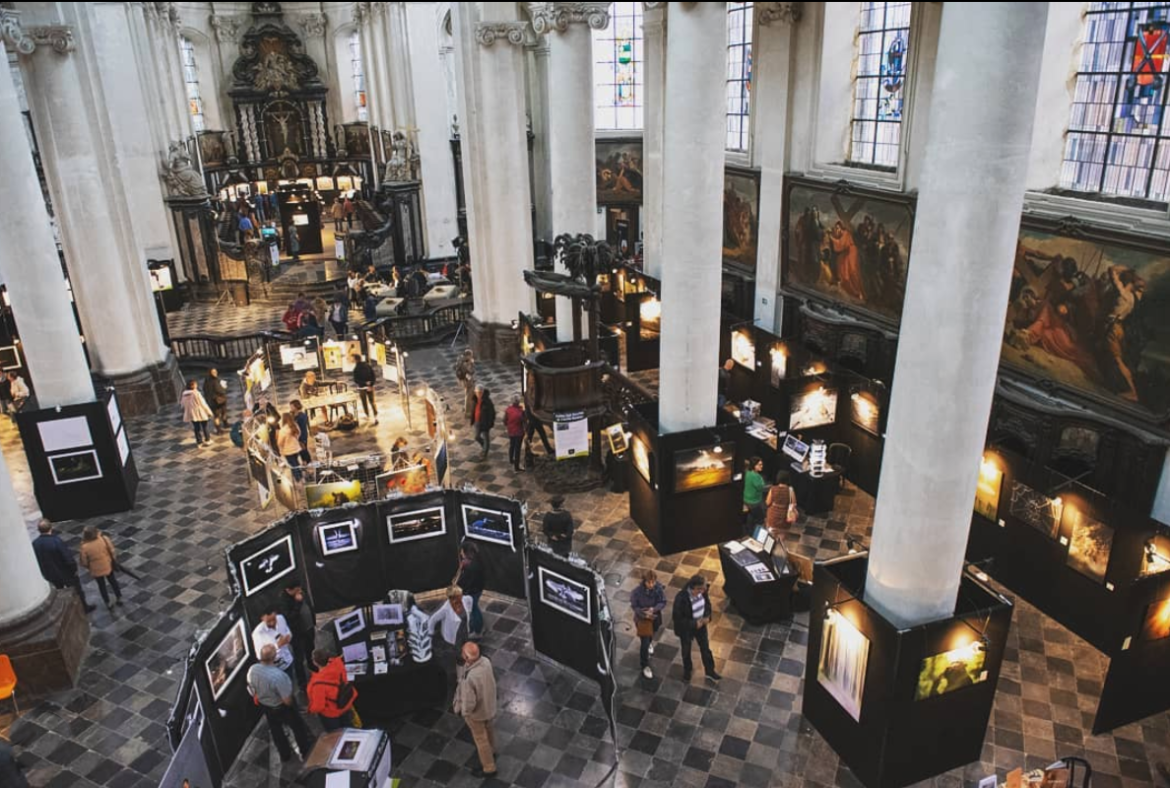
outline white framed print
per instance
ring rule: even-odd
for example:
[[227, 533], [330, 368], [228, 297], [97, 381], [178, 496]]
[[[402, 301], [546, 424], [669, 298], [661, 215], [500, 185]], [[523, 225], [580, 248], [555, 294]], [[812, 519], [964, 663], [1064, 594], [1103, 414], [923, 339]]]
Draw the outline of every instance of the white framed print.
[[581, 584], [542, 566], [538, 570], [539, 593], [540, 601], [547, 606], [588, 624], [592, 624], [591, 590], [587, 585]]
[[75, 483], [89, 480], [100, 479], [103, 475], [98, 457], [94, 450], [89, 449], [83, 451], [54, 455], [47, 457], [55, 484], [60, 485]]
[[513, 537], [512, 519], [509, 513], [463, 504], [462, 513], [465, 535], [469, 538], [492, 543], [500, 544], [515, 549]]
[[320, 524], [316, 526], [319, 541], [323, 557], [358, 550], [358, 541], [357, 528], [359, 524], [355, 518], [336, 523]]
[[339, 641], [353, 636], [365, 630], [366, 626], [363, 609], [359, 607], [350, 613], [339, 617], [334, 621], [335, 629], [337, 633]]
[[296, 564], [291, 535], [288, 535], [241, 560], [239, 566], [244, 595], [251, 596], [296, 569]]
[[446, 534], [445, 512], [442, 506], [387, 515], [387, 525], [389, 533], [389, 540], [391, 544], [441, 536]]
[[213, 698], [217, 700], [239, 672], [243, 669], [249, 656], [248, 639], [243, 618], [239, 618], [205, 662], [205, 669], [213, 694]]
[[372, 610], [373, 624], [376, 626], [401, 626], [404, 622], [404, 613], [402, 604], [374, 604]]

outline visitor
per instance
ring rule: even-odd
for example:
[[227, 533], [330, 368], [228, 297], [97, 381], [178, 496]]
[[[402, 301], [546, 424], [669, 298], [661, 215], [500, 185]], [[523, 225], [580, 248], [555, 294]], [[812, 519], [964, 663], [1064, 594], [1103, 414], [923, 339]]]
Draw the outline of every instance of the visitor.
[[314, 743], [311, 733], [297, 710], [293, 696], [293, 686], [291, 678], [275, 664], [277, 648], [270, 643], [257, 650], [260, 661], [249, 668], [247, 675], [247, 686], [257, 705], [261, 708], [282, 761], [286, 762], [291, 759], [292, 751], [284, 728], [285, 724], [292, 730], [302, 760], [308, 757]]
[[485, 581], [483, 568], [478, 555], [478, 547], [472, 542], [465, 540], [461, 546], [459, 568], [452, 584], [461, 588], [471, 602], [468, 625], [468, 639], [473, 640], [481, 640], [484, 628], [484, 620], [480, 606], [480, 601], [484, 588]]
[[29, 784], [23, 772], [23, 767], [16, 758], [12, 747], [5, 741], [0, 738], [0, 786], [7, 788], [29, 788]]
[[730, 358], [725, 360], [718, 373], [718, 384], [717, 388], [718, 394], [717, 405], [721, 410], [728, 401], [731, 381], [731, 373], [736, 363]]
[[299, 481], [303, 475], [300, 466], [301, 455], [305, 448], [300, 441], [300, 429], [295, 416], [291, 413], [281, 414], [281, 424], [277, 433], [277, 451], [293, 469], [294, 478]]
[[300, 311], [298, 310], [296, 301], [290, 303], [282, 316], [281, 321], [289, 333], [295, 335], [298, 331], [300, 327]]
[[351, 354], [351, 360], [354, 364], [353, 379], [361, 399], [362, 408], [367, 419], [372, 417], [374, 425], [378, 425], [378, 411], [375, 399], [375, 385], [377, 377], [371, 365], [358, 354]]
[[[122, 593], [114, 571], [116, 559], [116, 552], [110, 539], [93, 525], [87, 525], [83, 530], [82, 541], [79, 554], [81, 564], [97, 582], [100, 594], [108, 609], [112, 611], [115, 605], [122, 605]], [[115, 602], [111, 602], [107, 587], [107, 580], [115, 595]]]
[[347, 331], [348, 317], [348, 306], [343, 291], [339, 291], [335, 296], [329, 307], [328, 313], [328, 319], [335, 332], [336, 338], [340, 340], [343, 339]]
[[343, 202], [339, 196], [334, 200], [330, 210], [330, 215], [333, 221], [335, 233], [342, 231], [342, 224], [345, 214]]
[[308, 672], [313, 670], [312, 657], [315, 644], [316, 621], [314, 612], [305, 596], [302, 586], [297, 582], [292, 582], [284, 589], [284, 614], [292, 633], [292, 647], [295, 669], [299, 685], [303, 688], [308, 682]]
[[379, 299], [373, 292], [366, 290], [363, 305], [363, 316], [367, 321], [371, 321], [377, 319], [377, 310]]
[[317, 296], [313, 298], [311, 308], [319, 323], [326, 322], [330, 314], [329, 304], [322, 296]]
[[776, 476], [775, 483], [767, 492], [765, 501], [766, 509], [765, 525], [770, 533], [778, 540], [782, 540], [789, 526], [796, 521], [798, 515], [796, 493], [789, 485], [789, 472], [785, 469], [781, 469]]
[[744, 483], [743, 502], [747, 510], [746, 523], [746, 533], [751, 534], [754, 527], [764, 521], [766, 516], [764, 500], [765, 491], [767, 486], [762, 475], [764, 467], [763, 460], [757, 456], [753, 456], [748, 460]]
[[320, 395], [320, 387], [317, 381], [317, 374], [313, 371], [307, 371], [298, 387], [298, 393], [302, 399], [310, 399]]
[[358, 304], [362, 303], [363, 297], [364, 281], [359, 272], [355, 270], [350, 270], [347, 280], [347, 286], [349, 291], [351, 304]]
[[12, 404], [11, 383], [6, 374], [0, 374], [0, 412], [7, 414], [12, 413]]
[[290, 225], [286, 232], [287, 251], [293, 261], [299, 261], [300, 244], [298, 228], [294, 225]]
[[254, 225], [247, 213], [239, 213], [238, 227], [240, 243], [242, 244], [253, 236], [254, 229]]
[[312, 661], [317, 669], [309, 679], [306, 691], [308, 702], [307, 709], [310, 714], [316, 714], [321, 723], [323, 730], [327, 733], [355, 726], [353, 706], [358, 694], [348, 679], [347, 671], [342, 656], [333, 657], [328, 650], [318, 649], [312, 652]]
[[84, 610], [88, 613], [93, 611], [97, 608], [88, 602], [79, 576], [77, 563], [62, 539], [54, 533], [53, 525], [43, 518], [38, 524], [39, 535], [33, 540], [32, 545], [40, 571], [45, 580], [58, 589], [73, 588], [82, 602]]
[[14, 371], [9, 371], [6, 375], [8, 383], [10, 396], [12, 401], [11, 412], [16, 413], [20, 412], [25, 406], [30, 396], [30, 391], [26, 382]]
[[459, 670], [459, 681], [452, 710], [463, 717], [470, 731], [479, 756], [480, 767], [471, 771], [476, 778], [489, 778], [497, 775], [494, 757], [495, 741], [493, 722], [496, 715], [497, 699], [496, 683], [491, 662], [481, 655], [479, 647], [474, 643], [468, 642], [462, 648], [463, 664]]
[[709, 644], [708, 627], [712, 618], [712, 607], [707, 591], [707, 582], [702, 575], [695, 575], [688, 581], [686, 586], [675, 598], [672, 610], [672, 621], [675, 632], [680, 640], [683, 665], [683, 681], [689, 681], [692, 675], [692, 664], [691, 649], [693, 641], [698, 643], [706, 677], [716, 681], [722, 677], [716, 671], [713, 655]]
[[309, 417], [299, 399], [294, 399], [290, 401], [290, 410], [296, 423], [298, 431], [298, 439], [301, 446], [300, 458], [305, 464], [312, 463], [312, 456], [308, 448], [310, 438], [309, 421]]
[[464, 389], [464, 407], [465, 415], [471, 425], [474, 425], [474, 416], [476, 400], [476, 387], [475, 380], [476, 376], [474, 356], [472, 350], [466, 349], [463, 353], [455, 368], [455, 376]]
[[657, 574], [652, 568], [641, 569], [639, 585], [631, 592], [630, 604], [634, 613], [636, 633], [640, 640], [640, 660], [643, 676], [647, 679], [653, 679], [653, 673], [650, 664], [650, 657], [654, 652], [653, 639], [662, 622], [662, 612], [666, 605], [666, 597], [664, 588], [657, 578]]
[[217, 369], [211, 367], [203, 383], [203, 395], [213, 414], [213, 422], [216, 428], [217, 434], [228, 428], [227, 415], [227, 382], [219, 378]]
[[486, 460], [489, 452], [490, 444], [490, 431], [494, 425], [496, 416], [494, 404], [491, 399], [490, 390], [477, 385], [477, 399], [474, 414], [475, 441], [482, 447], [481, 461]]
[[525, 435], [528, 445], [531, 446], [531, 442], [534, 434], [538, 434], [546, 453], [551, 456], [555, 456], [555, 451], [550, 442], [543, 422], [534, 415], [525, 405], [524, 409], [525, 421]]
[[198, 381], [193, 379], [188, 382], [187, 387], [181, 397], [181, 406], [183, 414], [183, 421], [192, 424], [197, 446], [201, 446], [210, 442], [208, 423], [213, 414], [205, 399], [198, 389]]
[[403, 436], [399, 436], [395, 440], [391, 448], [391, 470], [400, 470], [408, 467], [411, 463], [408, 454], [408, 442], [407, 438]]
[[564, 496], [557, 494], [551, 500], [552, 510], [544, 515], [543, 522], [543, 528], [544, 534], [552, 550], [559, 555], [567, 558], [571, 551], [574, 522], [571, 514], [562, 508], [565, 500]]
[[471, 598], [465, 595], [462, 589], [456, 585], [451, 585], [446, 592], [446, 602], [429, 618], [429, 625], [433, 631], [438, 630], [440, 637], [433, 640], [433, 657], [446, 673], [450, 700], [453, 696], [457, 681], [456, 667], [462, 651], [462, 646], [469, 640], [470, 624], [469, 612], [473, 603]]
[[352, 229], [355, 211], [355, 208], [353, 203], [347, 196], [344, 201], [343, 210], [346, 221], [347, 229]]
[[304, 339], [316, 337], [320, 340], [324, 338], [324, 330], [320, 325], [317, 315], [310, 308], [301, 312], [299, 316], [298, 330], [295, 338]]
[[517, 394], [512, 397], [511, 404], [505, 409], [504, 418], [504, 423], [509, 442], [509, 461], [517, 473], [522, 470], [520, 463], [522, 446], [524, 438], [524, 410], [521, 406], [521, 396]]
[[284, 616], [279, 613], [274, 605], [269, 604], [262, 609], [260, 623], [253, 629], [252, 636], [254, 653], [259, 654], [266, 645], [275, 648], [274, 664], [288, 675], [290, 680], [294, 679], [294, 655], [291, 647], [292, 633]]
[[299, 292], [293, 304], [295, 311], [299, 314], [311, 310], [312, 305], [308, 298], [304, 292]]

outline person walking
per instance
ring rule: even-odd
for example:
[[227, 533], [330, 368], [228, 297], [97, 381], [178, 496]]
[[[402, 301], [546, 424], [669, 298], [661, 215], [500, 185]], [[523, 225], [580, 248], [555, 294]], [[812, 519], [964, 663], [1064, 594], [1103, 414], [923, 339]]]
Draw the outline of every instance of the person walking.
[[650, 657], [654, 652], [654, 637], [662, 622], [662, 612], [666, 605], [666, 597], [664, 588], [657, 578], [657, 574], [652, 568], [641, 569], [639, 585], [631, 592], [630, 604], [634, 614], [636, 633], [640, 640], [640, 659], [643, 676], [647, 679], [653, 679], [653, 673], [650, 664]]
[[470, 731], [478, 753], [480, 768], [471, 770], [475, 778], [490, 778], [497, 774], [494, 757], [495, 743], [493, 724], [497, 708], [497, 688], [491, 661], [481, 655], [479, 647], [474, 643], [467, 643], [462, 648], [463, 664], [459, 670], [459, 681], [453, 707], [454, 712], [462, 716]]
[[309, 674], [314, 668], [312, 657], [315, 645], [316, 621], [314, 612], [304, 593], [303, 589], [299, 583], [294, 582], [286, 587], [283, 599], [285, 619], [289, 626], [292, 636], [291, 643], [295, 670], [299, 686], [304, 687], [309, 683]]
[[530, 447], [534, 434], [538, 434], [547, 455], [554, 456], [556, 452], [550, 442], [543, 422], [534, 415], [525, 405], [524, 409], [525, 425], [525, 435], [526, 441]]
[[348, 304], [341, 291], [339, 291], [329, 306], [328, 319], [335, 332], [336, 338], [340, 340], [343, 339], [347, 331], [348, 319]]
[[62, 539], [55, 534], [52, 524], [43, 518], [38, 524], [38, 536], [33, 540], [32, 545], [40, 571], [45, 580], [58, 589], [73, 588], [80, 599], [86, 613], [92, 612], [97, 608], [88, 601], [79, 576], [77, 563]]
[[572, 537], [574, 529], [574, 522], [571, 514], [562, 508], [565, 500], [563, 495], [555, 495], [551, 500], [552, 510], [544, 515], [543, 522], [543, 530], [546, 538], [552, 550], [563, 557], [568, 557], [572, 547]]
[[308, 415], [299, 399], [294, 399], [290, 401], [290, 412], [292, 413], [298, 429], [298, 437], [301, 447], [300, 458], [303, 463], [307, 464], [312, 462], [312, 456], [309, 450], [310, 431], [309, 427], [310, 423]]
[[753, 456], [748, 460], [744, 483], [743, 501], [747, 510], [746, 521], [746, 532], [750, 535], [755, 526], [765, 521], [766, 513], [764, 500], [766, 485], [762, 474], [764, 466], [762, 459], [757, 456]]
[[213, 414], [212, 420], [218, 434], [228, 429], [227, 408], [227, 383], [219, 377], [217, 369], [211, 368], [203, 382], [203, 395]]
[[333, 221], [335, 233], [342, 231], [342, 225], [345, 215], [343, 202], [340, 197], [334, 200], [330, 210], [330, 215]]
[[512, 397], [511, 404], [505, 409], [504, 418], [504, 423], [509, 442], [509, 461], [516, 472], [521, 472], [522, 447], [524, 436], [524, 410], [521, 406], [521, 396], [517, 394]]
[[455, 366], [455, 376], [464, 389], [464, 411], [470, 425], [474, 425], [474, 415], [476, 402], [475, 363], [473, 352], [469, 349], [464, 351], [460, 359]]
[[198, 381], [193, 379], [188, 382], [187, 387], [181, 397], [181, 404], [183, 415], [183, 421], [192, 424], [197, 447], [210, 442], [208, 427], [208, 422], [213, 415], [208, 403], [198, 389]]
[[788, 485], [789, 477], [788, 471], [782, 469], [777, 473], [775, 484], [768, 491], [765, 499], [766, 511], [765, 524], [770, 533], [777, 539], [782, 539], [789, 526], [796, 521], [798, 513], [795, 491]]
[[354, 364], [353, 379], [360, 395], [362, 407], [367, 420], [372, 416], [374, 425], [378, 425], [378, 411], [375, 398], [375, 386], [377, 378], [372, 366], [358, 354], [354, 353], [350, 356]]
[[490, 390], [482, 387], [477, 387], [477, 400], [474, 413], [475, 440], [482, 448], [481, 461], [486, 460], [489, 452], [490, 444], [490, 431], [495, 424], [496, 414], [494, 404], [491, 399]]
[[260, 661], [249, 668], [247, 675], [247, 685], [252, 696], [267, 720], [272, 738], [283, 762], [290, 761], [292, 750], [284, 728], [286, 724], [293, 732], [301, 759], [306, 758], [313, 747], [314, 739], [307, 726], [297, 710], [293, 696], [293, 684], [287, 673], [275, 664], [277, 648], [268, 643], [259, 650]]
[[352, 229], [352, 227], [354, 218], [355, 208], [353, 203], [347, 196], [344, 201], [343, 210], [346, 222], [347, 229]]
[[354, 726], [354, 703], [358, 695], [356, 688], [349, 681], [343, 658], [339, 656], [333, 657], [326, 649], [317, 649], [312, 652], [312, 660], [316, 670], [309, 679], [306, 691], [308, 702], [307, 709], [308, 713], [317, 715], [325, 732], [331, 732]]
[[[115, 605], [122, 605], [122, 593], [114, 571], [116, 556], [116, 552], [111, 540], [92, 525], [87, 525], [83, 530], [82, 541], [79, 554], [81, 564], [97, 582], [100, 594], [108, 609], [112, 611]], [[106, 581], [113, 590], [116, 601], [111, 602]]]
[[468, 622], [468, 639], [476, 641], [481, 639], [484, 626], [484, 620], [480, 606], [480, 601], [485, 585], [484, 572], [478, 554], [478, 549], [473, 542], [465, 540], [460, 549], [460, 565], [452, 585], [460, 587], [471, 603]]
[[675, 598], [672, 610], [672, 621], [675, 632], [680, 640], [683, 664], [683, 681], [690, 681], [693, 667], [691, 653], [692, 643], [698, 643], [701, 658], [707, 678], [714, 680], [720, 679], [721, 675], [717, 673], [709, 642], [708, 627], [712, 617], [712, 609], [707, 590], [707, 583], [703, 575], [695, 575], [688, 581], [686, 586]]
[[293, 469], [295, 479], [300, 481], [302, 473], [300, 468], [301, 454], [304, 449], [300, 441], [300, 431], [293, 413], [286, 413], [281, 415], [281, 425], [277, 433], [277, 450]]

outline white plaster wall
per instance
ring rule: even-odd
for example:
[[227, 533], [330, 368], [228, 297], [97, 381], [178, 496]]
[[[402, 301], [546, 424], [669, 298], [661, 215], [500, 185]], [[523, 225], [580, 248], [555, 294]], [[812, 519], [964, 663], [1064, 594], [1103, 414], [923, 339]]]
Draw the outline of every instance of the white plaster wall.
[[1072, 2], [1050, 3], [1043, 47], [1040, 85], [1035, 112], [1033, 136], [1028, 168], [1027, 186], [1029, 190], [1043, 190], [1059, 185], [1066, 132], [1073, 95], [1077, 62], [1084, 31], [1083, 13], [1087, 4]]

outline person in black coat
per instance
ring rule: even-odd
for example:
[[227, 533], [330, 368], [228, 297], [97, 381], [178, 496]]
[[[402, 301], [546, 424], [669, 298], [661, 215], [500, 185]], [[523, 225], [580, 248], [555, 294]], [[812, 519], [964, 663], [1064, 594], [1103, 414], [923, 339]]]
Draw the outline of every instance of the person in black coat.
[[50, 584], [59, 589], [73, 587], [80, 598], [87, 613], [96, 609], [94, 605], [89, 604], [81, 584], [76, 561], [62, 539], [53, 532], [52, 523], [43, 519], [38, 525], [39, 536], [31, 542], [42, 575]]
[[562, 508], [565, 498], [558, 494], [551, 499], [552, 510], [544, 515], [543, 522], [543, 528], [545, 536], [554, 552], [565, 557], [569, 555], [572, 545], [572, 536], [574, 528], [574, 522], [571, 514]]
[[490, 431], [495, 424], [496, 416], [495, 408], [490, 395], [490, 390], [480, 387], [478, 400], [475, 406], [474, 417], [475, 441], [480, 444], [483, 450], [480, 460], [487, 460], [490, 444]]
[[208, 375], [203, 382], [203, 390], [204, 398], [212, 411], [214, 424], [218, 433], [222, 432], [229, 428], [227, 417], [227, 405], [228, 399], [227, 395], [226, 384], [218, 375], [217, 369], [213, 368], [208, 371]]
[[675, 631], [680, 640], [683, 663], [683, 680], [689, 681], [692, 674], [691, 646], [694, 641], [698, 643], [705, 673], [708, 679], [718, 680], [722, 676], [716, 672], [714, 660], [709, 643], [708, 628], [712, 615], [712, 609], [705, 578], [701, 575], [696, 575], [688, 581], [686, 586], [675, 598], [672, 609], [672, 622]]
[[468, 620], [468, 636], [470, 640], [479, 641], [482, 637], [484, 621], [479, 602], [485, 587], [485, 576], [483, 566], [478, 554], [478, 548], [473, 542], [465, 540], [461, 546], [459, 569], [452, 584], [459, 587], [465, 595], [471, 599], [471, 607]]
[[374, 389], [377, 378], [372, 366], [357, 353], [351, 355], [351, 359], [354, 363], [353, 379], [360, 395], [363, 409], [367, 419], [372, 416], [374, 425], [378, 425], [378, 410], [376, 405]]
[[292, 633], [292, 646], [294, 657], [294, 664], [298, 682], [302, 688], [308, 684], [309, 673], [314, 671], [312, 656], [315, 646], [316, 618], [300, 584], [294, 581], [285, 587], [285, 594], [283, 598], [285, 619]]

